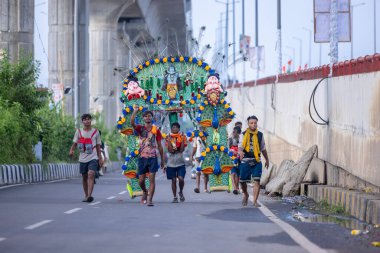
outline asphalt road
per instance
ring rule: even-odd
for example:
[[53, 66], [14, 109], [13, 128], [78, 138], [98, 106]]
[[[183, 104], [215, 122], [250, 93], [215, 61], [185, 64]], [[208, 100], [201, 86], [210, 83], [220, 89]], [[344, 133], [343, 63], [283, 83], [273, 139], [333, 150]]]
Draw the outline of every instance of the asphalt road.
[[170, 183], [163, 174], [158, 173], [154, 208], [140, 204], [138, 199], [130, 199], [125, 187], [126, 180], [118, 172], [102, 177], [95, 186], [94, 202], [90, 204], [81, 202], [83, 197], [80, 179], [76, 179], [56, 182], [17, 186], [0, 189], [0, 252], [26, 252], [31, 253], [52, 252], [56, 253], [63, 252], [145, 252], [263, 252], [379, 252], [376, 248], [369, 247], [360, 241], [348, 240], [349, 231], [337, 225], [331, 224], [309, 223], [307, 224], [289, 220], [287, 214], [291, 206], [263, 197], [261, 199], [264, 206], [260, 209], [251, 207], [241, 208], [241, 195], [237, 196], [223, 192], [197, 194], [193, 192], [195, 181], [188, 176], [185, 187], [186, 202], [173, 204]]

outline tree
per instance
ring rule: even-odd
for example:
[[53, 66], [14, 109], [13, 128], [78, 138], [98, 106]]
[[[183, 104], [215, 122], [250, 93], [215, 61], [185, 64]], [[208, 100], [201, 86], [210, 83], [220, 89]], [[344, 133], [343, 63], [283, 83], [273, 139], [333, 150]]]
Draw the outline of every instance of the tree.
[[33, 161], [34, 157], [32, 148], [33, 142], [34, 137], [24, 130], [31, 128], [30, 123], [29, 116], [23, 112], [22, 107], [19, 103], [15, 102], [11, 103], [4, 100], [0, 97], [0, 140], [2, 144], [2, 150], [0, 153], [0, 164], [19, 163], [25, 163]]
[[39, 74], [39, 68], [40, 64], [36, 61], [34, 61], [31, 55], [20, 57], [19, 61], [14, 64], [11, 63], [7, 54], [3, 53], [0, 57], [0, 95], [3, 99], [12, 103], [16, 102], [20, 104], [24, 112], [30, 115], [45, 105], [49, 94], [47, 91], [39, 91], [35, 85], [37, 79]]

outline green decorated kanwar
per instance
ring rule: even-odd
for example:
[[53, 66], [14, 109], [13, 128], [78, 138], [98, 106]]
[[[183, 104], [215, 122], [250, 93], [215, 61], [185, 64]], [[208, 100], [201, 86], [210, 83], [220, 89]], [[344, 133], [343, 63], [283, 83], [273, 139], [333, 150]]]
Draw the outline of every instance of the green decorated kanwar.
[[[126, 135], [128, 148], [125, 159], [125, 163], [122, 167], [123, 173], [128, 179], [127, 188], [131, 197], [140, 196], [142, 192], [138, 184], [138, 159], [140, 155], [138, 137], [131, 126], [130, 119], [134, 106], [139, 108], [135, 124], [142, 124], [142, 113], [147, 110], [153, 111], [155, 123], [160, 129], [167, 118], [171, 124], [178, 121], [178, 116], [188, 115], [194, 126], [194, 131], [186, 133], [191, 142], [195, 136], [201, 138], [206, 144], [206, 148], [201, 157], [201, 164], [197, 170], [210, 175], [210, 191], [229, 191], [229, 172], [235, 164], [237, 159], [228, 149], [228, 139], [226, 125], [230, 123], [235, 115], [226, 100], [226, 92], [224, 92], [220, 83], [218, 74], [206, 63], [194, 57], [186, 57], [182, 56], [174, 57], [173, 56], [150, 59], [130, 70], [129, 77], [124, 81], [122, 93], [120, 98], [124, 105], [122, 112], [123, 116], [119, 118], [117, 126], [122, 134]], [[204, 127], [201, 131], [200, 126]]]

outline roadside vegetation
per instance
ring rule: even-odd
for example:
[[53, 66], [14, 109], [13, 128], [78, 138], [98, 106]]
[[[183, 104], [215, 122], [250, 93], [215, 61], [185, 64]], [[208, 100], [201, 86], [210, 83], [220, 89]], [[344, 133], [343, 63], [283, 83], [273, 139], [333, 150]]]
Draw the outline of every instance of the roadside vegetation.
[[[40, 88], [36, 86], [36, 81], [40, 72], [39, 63], [33, 60], [32, 56], [23, 55], [16, 64], [10, 62], [6, 53], [0, 54], [0, 140], [2, 144], [0, 155], [0, 164], [32, 163], [37, 162], [34, 153], [34, 147], [40, 140], [42, 143], [42, 163], [55, 162], [68, 162], [72, 161], [68, 154], [76, 128], [74, 118], [69, 115], [65, 115], [61, 109], [52, 102], [52, 95], [47, 88]], [[100, 115], [96, 115], [95, 125], [102, 131], [102, 139], [109, 147], [110, 157], [113, 161], [117, 160], [117, 149], [123, 150], [125, 145], [119, 133], [116, 128], [111, 130], [107, 129], [101, 119]]]

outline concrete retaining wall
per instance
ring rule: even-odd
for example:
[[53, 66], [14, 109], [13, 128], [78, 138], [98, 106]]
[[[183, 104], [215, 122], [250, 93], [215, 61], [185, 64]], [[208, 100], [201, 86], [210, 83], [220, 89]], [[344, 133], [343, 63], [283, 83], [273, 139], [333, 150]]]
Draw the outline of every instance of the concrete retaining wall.
[[[345, 181], [341, 177], [345, 177], [349, 174], [356, 178], [380, 188], [380, 155], [380, 126], [380, 71], [369, 73], [335, 77], [322, 82], [316, 92], [315, 97], [316, 106], [319, 113], [324, 119], [329, 119], [329, 126], [316, 125], [311, 119], [309, 113], [309, 101], [313, 90], [319, 80], [303, 80], [290, 83], [267, 84], [250, 87], [228, 89], [228, 99], [239, 120], [246, 126], [246, 118], [253, 114], [259, 117], [259, 128], [264, 131], [270, 158], [277, 166], [284, 159], [298, 160], [303, 153], [314, 144], [318, 146], [318, 158], [337, 168], [344, 170], [348, 174], [338, 173], [338, 178], [333, 179], [333, 183]], [[329, 173], [335, 172], [327, 166], [327, 185], [332, 182]], [[360, 190], [361, 186], [351, 182], [344, 183]]]
[[[79, 177], [81, 176], [79, 172], [79, 163], [67, 164], [61, 163], [63, 164], [48, 164], [44, 165], [40, 164], [16, 165], [0, 165], [0, 186], [7, 185], [29, 183], [36, 183], [40, 182], [49, 181]], [[120, 170], [122, 163], [118, 162], [112, 162], [110, 166], [106, 169], [109, 172]]]
[[[340, 206], [344, 208], [346, 212], [355, 217], [363, 221], [374, 224], [380, 224], [380, 195], [368, 194], [362, 192], [356, 191], [352, 191], [337, 187], [333, 187], [321, 185], [307, 185], [307, 196], [313, 199], [318, 202], [323, 200], [327, 201], [331, 205]], [[302, 188], [306, 188], [304, 184]]]

